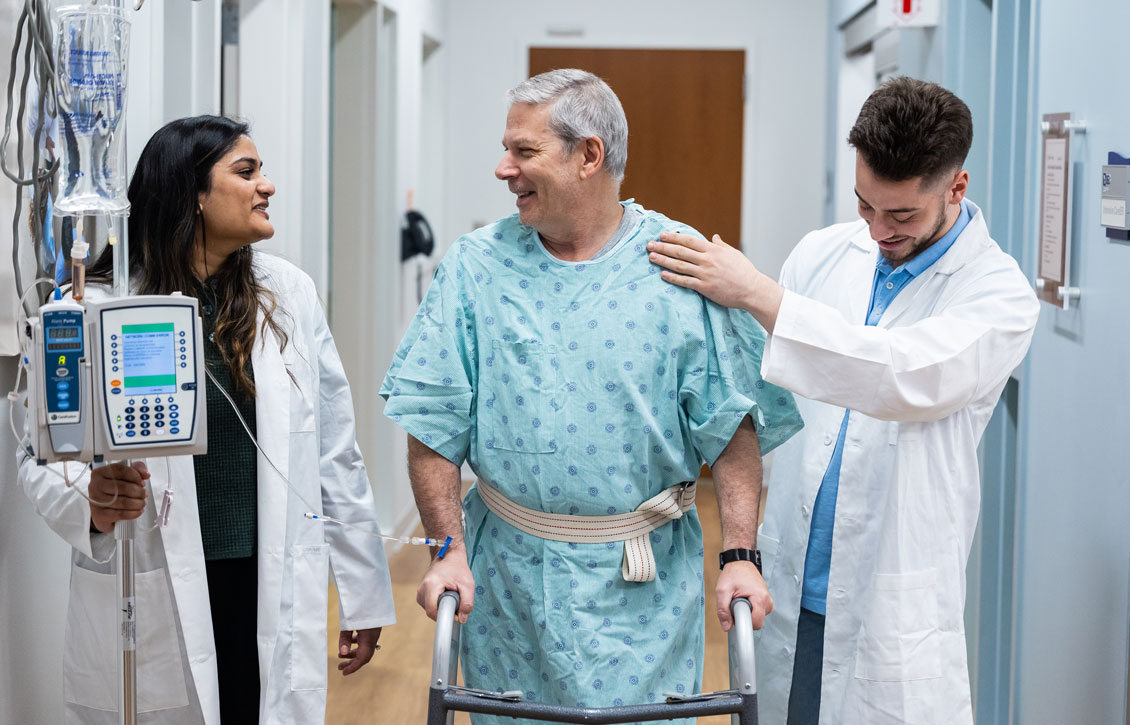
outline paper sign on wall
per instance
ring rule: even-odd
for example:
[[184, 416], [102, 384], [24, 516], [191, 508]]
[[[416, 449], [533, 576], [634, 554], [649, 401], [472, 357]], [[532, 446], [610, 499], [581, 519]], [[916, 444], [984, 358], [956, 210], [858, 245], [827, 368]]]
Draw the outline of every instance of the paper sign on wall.
[[1072, 125], [1070, 113], [1044, 114], [1042, 125], [1039, 236], [1037, 294], [1040, 300], [1067, 310], [1078, 290], [1070, 286], [1071, 271], [1072, 191]]

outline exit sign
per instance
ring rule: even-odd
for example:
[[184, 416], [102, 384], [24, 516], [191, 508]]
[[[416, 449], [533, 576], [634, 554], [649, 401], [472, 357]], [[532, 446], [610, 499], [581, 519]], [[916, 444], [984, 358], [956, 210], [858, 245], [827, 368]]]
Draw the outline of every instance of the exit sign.
[[878, 0], [876, 5], [879, 12], [878, 27], [930, 27], [938, 25], [940, 17], [940, 8], [941, 0]]

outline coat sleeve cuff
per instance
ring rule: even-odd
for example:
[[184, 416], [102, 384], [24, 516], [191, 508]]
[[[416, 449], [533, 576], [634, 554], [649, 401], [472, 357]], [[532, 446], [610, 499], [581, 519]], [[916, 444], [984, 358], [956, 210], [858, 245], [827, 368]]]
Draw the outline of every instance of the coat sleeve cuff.
[[116, 551], [116, 541], [113, 533], [90, 532], [88, 539], [89, 551], [84, 551], [80, 550], [93, 561], [99, 563], [107, 563], [112, 559]]
[[357, 631], [377, 628], [381, 628], [394, 625], [396, 620], [394, 615], [390, 614], [382, 617], [373, 617], [361, 619], [351, 620], [340, 618], [339, 631]]

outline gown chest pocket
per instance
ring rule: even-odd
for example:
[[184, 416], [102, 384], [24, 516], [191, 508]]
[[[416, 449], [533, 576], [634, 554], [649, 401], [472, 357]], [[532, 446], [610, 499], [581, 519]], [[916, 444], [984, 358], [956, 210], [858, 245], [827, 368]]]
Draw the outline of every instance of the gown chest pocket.
[[558, 376], [555, 359], [556, 347], [533, 342], [524, 343], [493, 340], [491, 356], [483, 374], [482, 405], [479, 414], [483, 419], [487, 447], [501, 450], [531, 453], [551, 453], [557, 448], [553, 440], [556, 404], [553, 398]]

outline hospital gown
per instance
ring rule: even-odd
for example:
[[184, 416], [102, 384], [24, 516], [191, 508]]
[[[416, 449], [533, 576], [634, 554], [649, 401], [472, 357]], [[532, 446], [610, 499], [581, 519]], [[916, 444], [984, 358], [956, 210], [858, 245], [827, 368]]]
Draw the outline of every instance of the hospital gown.
[[[714, 463], [747, 413], [754, 420], [763, 454], [783, 442], [802, 427], [791, 395], [759, 378], [764, 332], [747, 313], [726, 310], [689, 291], [663, 282], [644, 245], [664, 231], [692, 229], [637, 206], [641, 220], [614, 249], [594, 262], [567, 263], [548, 254], [536, 232], [511, 216], [458, 239], [444, 259], [382, 385], [386, 414], [416, 438], [457, 465], [468, 459], [479, 480], [523, 506], [553, 513], [608, 515], [630, 511], [665, 488], [696, 479], [702, 462]], [[472, 487], [464, 502], [469, 560], [476, 583], [475, 607], [463, 631], [462, 664], [465, 681], [471, 687], [522, 691], [527, 701], [593, 707], [661, 701], [665, 692], [692, 693], [701, 689], [704, 637], [703, 543], [699, 517], [694, 510], [650, 533], [658, 569], [654, 582], [628, 583], [621, 576], [622, 543], [575, 544], [545, 540], [520, 531], [493, 515]], [[514, 723], [513, 719], [476, 718], [475, 722]]]

